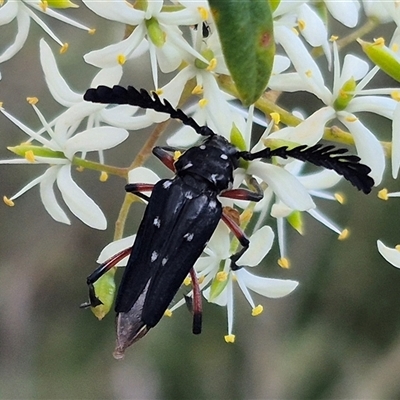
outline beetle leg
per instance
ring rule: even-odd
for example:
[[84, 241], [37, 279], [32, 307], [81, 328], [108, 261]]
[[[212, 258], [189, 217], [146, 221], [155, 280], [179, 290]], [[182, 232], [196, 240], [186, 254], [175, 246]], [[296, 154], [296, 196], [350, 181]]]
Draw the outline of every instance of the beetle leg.
[[174, 164], [176, 160], [174, 158], [170, 153], [176, 151], [176, 149], [167, 146], [163, 147], [155, 146], [152, 151], [155, 156], [165, 165], [166, 165], [168, 169], [175, 173], [176, 172]]
[[192, 283], [193, 293], [193, 319], [192, 330], [193, 334], [200, 334], [202, 327], [202, 304], [201, 293], [196, 273], [194, 269], [195, 268], [191, 268], [190, 273]]
[[129, 184], [125, 185], [125, 190], [147, 201], [149, 201], [150, 197], [146, 195], [141, 192], [145, 192], [152, 191], [154, 187], [154, 184], [136, 183], [131, 183], [133, 184]]
[[250, 190], [242, 188], [232, 189], [226, 190], [219, 194], [220, 197], [224, 197], [241, 200], [247, 200], [256, 202], [260, 201], [263, 197], [263, 191], [260, 185], [254, 177], [250, 177], [248, 180], [248, 183], [251, 188]]
[[236, 261], [246, 252], [249, 247], [250, 242], [243, 231], [240, 227], [229, 215], [227, 211], [223, 207], [223, 212], [221, 218], [228, 227], [236, 237], [242, 246], [242, 249], [241, 249], [230, 257], [231, 261], [231, 269], [236, 270], [240, 268], [240, 267], [236, 265]]
[[103, 304], [100, 299], [96, 296], [94, 287], [94, 283], [99, 279], [107, 272], [112, 268], [121, 260], [127, 256], [131, 253], [132, 247], [123, 250], [117, 253], [111, 257], [103, 263], [90, 274], [87, 278], [87, 284], [89, 287], [89, 301], [81, 304], [80, 308], [96, 307], [97, 306]]

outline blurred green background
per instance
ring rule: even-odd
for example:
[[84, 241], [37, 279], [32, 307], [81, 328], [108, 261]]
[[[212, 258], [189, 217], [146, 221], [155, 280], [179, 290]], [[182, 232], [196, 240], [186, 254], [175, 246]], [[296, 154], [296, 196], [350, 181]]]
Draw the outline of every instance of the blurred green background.
[[[341, 226], [351, 229], [350, 238], [339, 242], [336, 235], [307, 216], [305, 236], [289, 231], [291, 270], [282, 270], [276, 265], [277, 249], [273, 251], [259, 270], [271, 277], [282, 277], [300, 280], [299, 288], [287, 298], [272, 300], [255, 297], [255, 303], [264, 304], [264, 313], [256, 318], [251, 316], [249, 307], [239, 292], [235, 298], [235, 344], [225, 344], [223, 337], [226, 333], [226, 310], [205, 303], [203, 334], [198, 336], [191, 335], [191, 317], [183, 307], [170, 318], [166, 318], [142, 340], [129, 349], [124, 360], [118, 362], [112, 358], [114, 343], [114, 319], [112, 313], [99, 323], [89, 311], [79, 310], [78, 305], [87, 299], [86, 277], [94, 268], [99, 251], [112, 239], [113, 227], [124, 193], [122, 180], [114, 177], [103, 183], [98, 182], [98, 174], [88, 171], [74, 176], [86, 192], [95, 198], [108, 218], [110, 228], [103, 232], [91, 230], [71, 215], [72, 225], [66, 226], [53, 221], [40, 203], [38, 187], [17, 200], [14, 208], [0, 205], [0, 398], [5, 399], [368, 399], [400, 399], [400, 381], [397, 376], [400, 365], [400, 271], [387, 264], [376, 251], [376, 240], [381, 239], [391, 247], [400, 242], [399, 199], [383, 202], [376, 197], [377, 189], [367, 197], [344, 183], [337, 189], [347, 193], [346, 205], [319, 203], [321, 209]], [[4, 108], [32, 128], [39, 128], [39, 121], [25, 100], [26, 96], [39, 96], [39, 107], [49, 120], [63, 110], [49, 95], [38, 59], [38, 39], [43, 36], [56, 53], [59, 48], [33, 23], [26, 46], [13, 59], [1, 65], [0, 100], [4, 102]], [[78, 11], [65, 12], [98, 29], [94, 37], [63, 24], [46, 19], [59, 36], [70, 44], [68, 54], [56, 57], [61, 71], [74, 89], [83, 93], [97, 70], [85, 64], [81, 57], [86, 49], [95, 49], [114, 42], [121, 37], [124, 28], [97, 18], [83, 7]], [[1, 165], [0, 170], [1, 194], [10, 196], [43, 171], [42, 166], [17, 166]], [[129, 145], [107, 152], [107, 163], [127, 166], [149, 133], [131, 133]], [[0, 159], [13, 157], [5, 148], [22, 142], [27, 137], [4, 117], [0, 115]], [[152, 88], [148, 75], [149, 64], [146, 58], [128, 65], [122, 83]], [[390, 139], [390, 124], [380, 118], [367, 122], [382, 140]], [[143, 207], [138, 204], [133, 210], [128, 234], [133, 233], [142, 215]], [[13, 38], [12, 23], [0, 31], [1, 50]], [[306, 104], [301, 94], [283, 97], [284, 104]], [[388, 170], [386, 184], [391, 191], [400, 190], [400, 184], [392, 180]], [[369, 38], [388, 35], [394, 28], [383, 26]], [[160, 175], [169, 176], [168, 171], [158, 164]], [[382, 86], [393, 84], [382, 75]]]

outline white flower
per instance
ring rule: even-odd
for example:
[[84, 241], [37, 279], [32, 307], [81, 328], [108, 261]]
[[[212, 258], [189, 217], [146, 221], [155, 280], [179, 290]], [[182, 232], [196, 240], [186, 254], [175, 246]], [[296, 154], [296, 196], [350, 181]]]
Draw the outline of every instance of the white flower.
[[271, 77], [269, 85], [272, 89], [294, 92], [303, 90], [314, 94], [324, 102], [326, 106], [316, 112], [324, 116], [319, 122], [319, 130], [322, 139], [323, 129], [328, 122], [336, 117], [343, 123], [353, 136], [357, 150], [362, 162], [371, 168], [371, 176], [377, 186], [381, 182], [385, 164], [384, 151], [378, 140], [373, 134], [354, 114], [360, 112], [371, 112], [392, 119], [394, 110], [397, 102], [390, 98], [377, 95], [394, 93], [394, 88], [363, 90], [378, 70], [375, 68], [368, 73], [368, 63], [350, 54], [345, 57], [342, 69], [340, 70], [339, 60], [336, 43], [333, 43], [334, 49], [334, 65], [333, 88], [331, 92], [325, 85], [321, 71], [304, 46], [295, 34], [285, 27], [277, 27], [281, 32], [280, 37], [281, 43], [297, 71], [293, 73], [286, 73]]
[[0, 63], [6, 61], [14, 56], [23, 46], [29, 34], [30, 22], [32, 18], [47, 34], [61, 46], [61, 51], [63, 52], [67, 50], [68, 44], [62, 42], [43, 21], [39, 16], [38, 12], [42, 13], [63, 22], [81, 29], [87, 30], [90, 34], [94, 31], [72, 19], [61, 14], [46, 6], [45, 7], [45, 2], [38, 0], [34, 1], [28, 0], [13, 1], [9, 0], [4, 4], [0, 6], [0, 26], [8, 24], [15, 19], [16, 19], [18, 26], [18, 32], [13, 43], [7, 48], [3, 52], [0, 56]]
[[[195, 264], [195, 269], [201, 280], [200, 287], [207, 300], [221, 306], [227, 307], [228, 323], [228, 334], [225, 339], [229, 342], [234, 340], [233, 329], [233, 285], [236, 281], [251, 307], [253, 316], [262, 312], [262, 306], [256, 306], [249, 291], [250, 290], [268, 298], [277, 298], [285, 296], [292, 292], [297, 287], [298, 282], [290, 280], [268, 278], [254, 275], [245, 268], [257, 266], [271, 249], [274, 236], [272, 229], [266, 225], [249, 237], [250, 243], [248, 250], [237, 260], [236, 264], [239, 268], [232, 272], [230, 256], [232, 256], [227, 226], [220, 222], [205, 250], [206, 256], [201, 257]], [[179, 305], [178, 303], [173, 309]]]
[[104, 18], [124, 23], [135, 27], [132, 33], [125, 39], [118, 43], [108, 46], [103, 49], [93, 51], [85, 55], [85, 61], [100, 68], [104, 68], [122, 64], [127, 60], [141, 54], [144, 48], [148, 47], [150, 55], [154, 85], [158, 90], [158, 81], [157, 62], [162, 72], [168, 73], [178, 68], [187, 53], [203, 59], [184, 39], [178, 25], [194, 25], [202, 22], [202, 17], [197, 9], [191, 8], [173, 12], [162, 11], [163, 1], [159, 0], [148, 1], [146, 10], [135, 9], [127, 2], [104, 1], [103, 2], [83, 0], [87, 7]]
[[49, 166], [44, 173], [29, 183], [17, 193], [9, 199], [5, 198], [7, 204], [12, 205], [14, 200], [39, 183], [41, 199], [46, 210], [55, 220], [66, 224], [70, 224], [69, 218], [58, 203], [53, 187], [56, 182], [65, 203], [72, 213], [90, 227], [98, 229], [105, 229], [107, 224], [106, 218], [98, 206], [73, 180], [71, 174], [71, 168], [75, 155], [80, 152], [85, 154], [91, 151], [102, 151], [116, 146], [128, 137], [128, 133], [125, 129], [110, 127], [98, 127], [84, 130], [75, 134], [71, 137], [71, 132], [67, 133], [57, 129], [57, 125], [53, 129], [47, 122], [36, 106], [32, 104], [47, 133], [50, 138], [44, 138], [43, 131], [39, 133], [32, 130], [1, 108], [1, 112], [30, 137], [30, 141], [39, 145], [34, 146], [30, 143], [9, 149], [26, 158], [19, 159], [1, 160], [0, 164], [43, 164]]

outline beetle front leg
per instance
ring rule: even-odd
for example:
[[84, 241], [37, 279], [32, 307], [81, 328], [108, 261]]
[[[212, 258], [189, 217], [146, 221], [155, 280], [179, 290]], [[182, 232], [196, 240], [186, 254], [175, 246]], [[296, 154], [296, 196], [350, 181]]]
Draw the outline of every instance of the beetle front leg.
[[238, 240], [242, 247], [241, 249], [230, 257], [231, 261], [231, 269], [236, 270], [240, 268], [236, 265], [236, 261], [246, 252], [249, 247], [250, 242], [243, 231], [240, 227], [232, 218], [228, 213], [228, 211], [223, 207], [223, 212], [221, 218]]
[[236, 189], [228, 189], [218, 195], [221, 197], [225, 197], [240, 200], [246, 200], [250, 201], [259, 202], [264, 197], [263, 190], [260, 185], [254, 177], [249, 177], [247, 181], [251, 189], [238, 188]]

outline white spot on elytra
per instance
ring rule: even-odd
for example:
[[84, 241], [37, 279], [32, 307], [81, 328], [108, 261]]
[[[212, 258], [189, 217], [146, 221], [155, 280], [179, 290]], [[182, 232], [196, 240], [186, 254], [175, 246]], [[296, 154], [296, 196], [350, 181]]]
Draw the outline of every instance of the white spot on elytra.
[[193, 240], [194, 236], [194, 234], [192, 233], [186, 233], [184, 236], [185, 239], [189, 242]]
[[153, 221], [153, 225], [157, 227], [158, 228], [160, 228], [161, 222], [159, 216], [156, 216]]
[[209, 208], [212, 209], [216, 208], [217, 203], [216, 202], [215, 200], [211, 200], [209, 203]]
[[216, 181], [217, 176], [218, 178], [218, 174], [211, 174], [211, 179], [215, 184]]
[[152, 251], [154, 252], [151, 254], [151, 262], [154, 262], [158, 257], [158, 253], [156, 251]]
[[184, 170], [192, 167], [193, 165], [193, 163], [192, 162], [188, 162], [187, 164], [182, 167], [182, 170]]
[[220, 158], [226, 160], [228, 159], [228, 156], [225, 154], [221, 154]]
[[190, 192], [185, 192], [185, 198], [190, 199], [194, 198], [193, 197], [193, 194]]
[[162, 259], [162, 266], [163, 266], [167, 263], [168, 259], [168, 257], [166, 257]]
[[164, 182], [162, 186], [163, 186], [163, 188], [167, 189], [171, 186], [172, 182], [173, 181], [168, 180]]
[[206, 149], [206, 147], [203, 143], [203, 145], [199, 146], [199, 149], [204, 150]]

